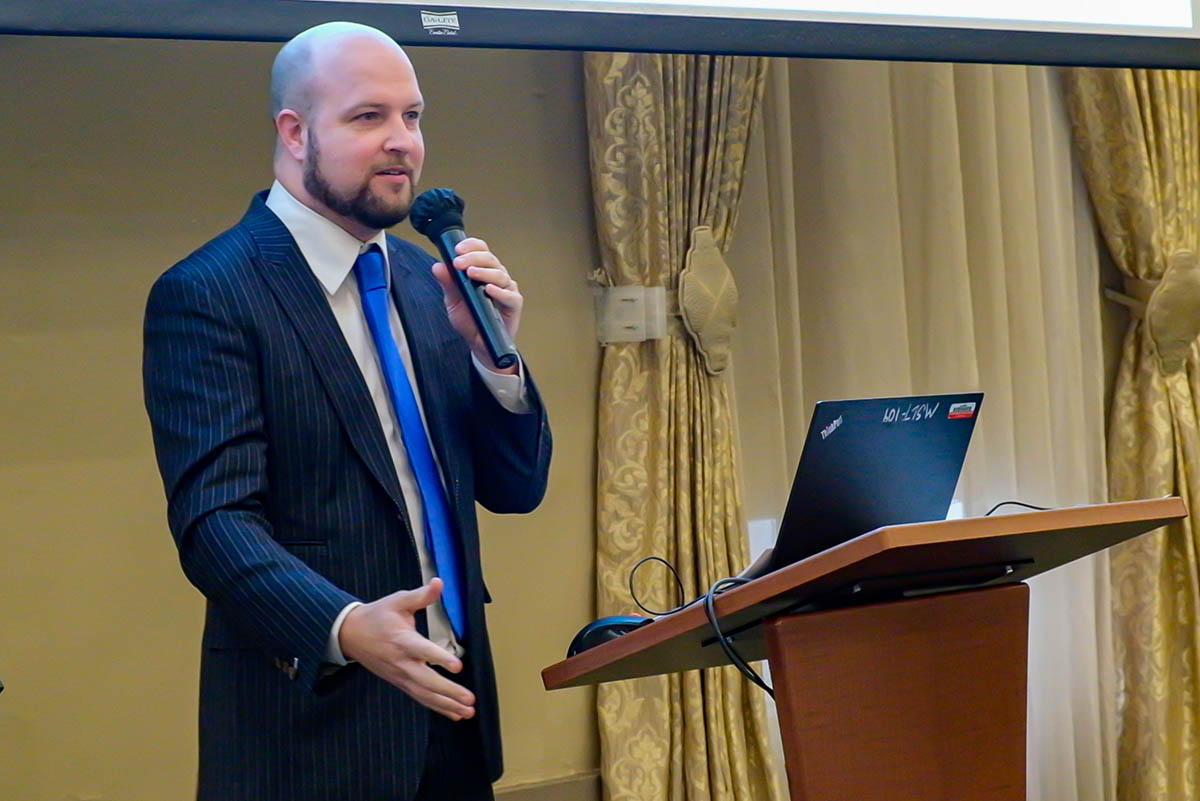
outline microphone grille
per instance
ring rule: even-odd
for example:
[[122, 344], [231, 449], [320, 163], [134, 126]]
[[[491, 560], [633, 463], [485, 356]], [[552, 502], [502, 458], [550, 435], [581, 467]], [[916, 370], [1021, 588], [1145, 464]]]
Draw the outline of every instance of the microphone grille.
[[463, 226], [463, 212], [465, 208], [465, 201], [450, 188], [434, 188], [424, 192], [416, 198], [410, 210], [409, 217], [414, 228], [420, 233], [431, 238], [436, 236], [448, 228]]

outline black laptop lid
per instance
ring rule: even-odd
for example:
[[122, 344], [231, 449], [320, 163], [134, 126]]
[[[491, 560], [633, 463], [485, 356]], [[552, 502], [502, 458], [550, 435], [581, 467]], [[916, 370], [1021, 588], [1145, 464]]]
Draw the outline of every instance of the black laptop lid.
[[883, 526], [944, 519], [951, 503], [984, 393], [970, 393], [892, 398], [817, 402], [769, 567], [772, 571]]

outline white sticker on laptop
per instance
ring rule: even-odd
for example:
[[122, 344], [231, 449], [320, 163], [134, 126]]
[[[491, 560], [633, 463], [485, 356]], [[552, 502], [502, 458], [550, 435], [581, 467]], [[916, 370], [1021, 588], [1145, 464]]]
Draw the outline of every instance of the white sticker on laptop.
[[976, 410], [976, 403], [972, 402], [964, 402], [960, 403], [955, 403], [950, 405], [948, 419], [968, 419], [974, 417]]
[[931, 419], [936, 415], [940, 406], [940, 402], [931, 405], [927, 403], [909, 404], [905, 407], [893, 407], [884, 410], [882, 423], [908, 422], [919, 422]]

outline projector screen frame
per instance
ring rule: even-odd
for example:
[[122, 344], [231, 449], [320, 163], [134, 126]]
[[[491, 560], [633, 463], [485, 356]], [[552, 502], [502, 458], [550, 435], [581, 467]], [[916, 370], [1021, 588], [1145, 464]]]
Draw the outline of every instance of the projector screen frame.
[[[1142, 36], [831, 22], [805, 22], [672, 15], [457, 7], [452, 4], [325, 2], [306, 0], [114, 0], [101, 4], [86, 0], [8, 0], [0, 5], [0, 33], [103, 37], [270, 41], [283, 41], [307, 27], [330, 20], [348, 19], [379, 27], [404, 45], [570, 50], [611, 50], [776, 56], [1068, 65], [1196, 68], [1200, 66], [1200, 39], [1187, 36]], [[421, 27], [421, 10], [457, 11], [461, 27], [455, 35], [433, 35]]]

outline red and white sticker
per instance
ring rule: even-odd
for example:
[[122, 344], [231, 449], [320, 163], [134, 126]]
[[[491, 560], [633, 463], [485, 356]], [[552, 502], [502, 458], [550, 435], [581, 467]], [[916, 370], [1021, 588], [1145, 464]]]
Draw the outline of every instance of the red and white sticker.
[[976, 403], [972, 402], [966, 402], [962, 403], [950, 404], [948, 419], [968, 419], [974, 417], [976, 410]]

